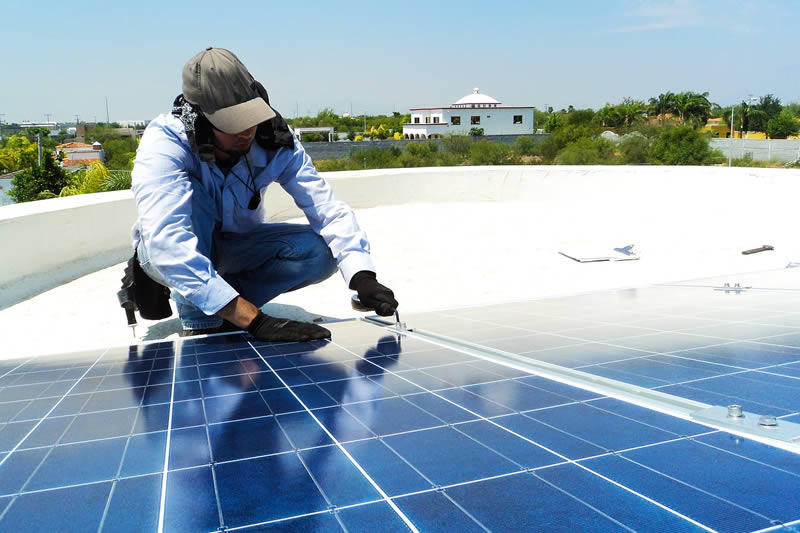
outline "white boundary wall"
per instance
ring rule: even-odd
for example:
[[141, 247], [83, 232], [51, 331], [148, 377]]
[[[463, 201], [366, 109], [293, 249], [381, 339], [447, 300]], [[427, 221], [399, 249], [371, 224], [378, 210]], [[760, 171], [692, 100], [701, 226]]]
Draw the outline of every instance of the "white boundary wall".
[[[631, 224], [652, 226], [666, 232], [678, 216], [683, 227], [688, 222], [704, 228], [713, 227], [723, 233], [729, 228], [747, 228], [766, 238], [776, 230], [796, 223], [796, 200], [800, 195], [800, 170], [703, 167], [633, 167], [505, 166], [371, 170], [326, 174], [338, 198], [357, 208], [414, 203], [467, 202], [529, 202], [533, 210], [539, 202], [559, 206], [565, 215], [585, 222], [588, 228], [609, 213], [627, 213]], [[136, 217], [134, 201], [129, 190], [39, 201], [0, 207], [0, 309], [65, 282], [125, 260], [130, 256], [130, 228]], [[302, 216], [289, 197], [276, 185], [267, 196], [267, 203], [275, 221]], [[403, 220], [396, 220], [398, 232], [402, 233]], [[751, 215], [757, 205], [759, 216]], [[692, 239], [692, 234], [675, 238]]]

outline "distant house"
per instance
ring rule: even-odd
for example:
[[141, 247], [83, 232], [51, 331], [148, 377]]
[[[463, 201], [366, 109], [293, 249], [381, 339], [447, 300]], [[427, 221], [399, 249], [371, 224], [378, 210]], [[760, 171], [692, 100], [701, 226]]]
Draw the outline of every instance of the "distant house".
[[61, 165], [64, 167], [88, 166], [97, 161], [104, 162], [104, 154], [101, 143], [97, 142], [90, 144], [74, 142], [70, 142], [56, 146], [56, 155], [65, 154]]
[[403, 136], [407, 139], [420, 139], [441, 137], [448, 134], [456, 134], [467, 135], [472, 128], [482, 128], [485, 135], [517, 135], [533, 133], [534, 106], [506, 106], [490, 96], [481, 93], [476, 87], [471, 94], [465, 96], [449, 106], [435, 107], [411, 108], [411, 122], [403, 125]]

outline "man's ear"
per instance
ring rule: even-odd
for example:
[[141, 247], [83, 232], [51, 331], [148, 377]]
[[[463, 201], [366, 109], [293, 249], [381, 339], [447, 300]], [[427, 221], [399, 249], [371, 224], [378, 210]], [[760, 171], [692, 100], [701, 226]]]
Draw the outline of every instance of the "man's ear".
[[269, 99], [268, 94], [266, 90], [262, 84], [256, 80], [254, 80], [251, 85], [251, 89], [252, 87], [263, 100], [269, 105]]

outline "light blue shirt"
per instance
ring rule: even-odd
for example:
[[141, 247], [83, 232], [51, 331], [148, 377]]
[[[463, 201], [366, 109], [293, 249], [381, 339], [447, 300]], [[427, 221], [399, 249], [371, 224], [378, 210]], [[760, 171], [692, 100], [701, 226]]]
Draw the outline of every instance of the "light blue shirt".
[[[216, 201], [219, 230], [225, 232], [246, 233], [269, 221], [264, 200], [256, 210], [247, 209], [253, 194], [247, 187], [249, 173], [243, 157], [230, 171], [245, 179], [241, 182], [229, 174], [227, 180], [215, 163], [204, 162], [191, 150], [182, 121], [170, 114], [162, 114], [150, 122], [139, 145], [132, 175], [132, 187], [139, 217], [132, 231], [134, 250], [142, 240], [148, 252], [151, 265], [173, 289], [208, 315], [213, 315], [239, 294], [216, 272], [210, 259], [196, 251], [197, 239], [192, 232], [192, 192], [194, 187], [201, 187]], [[354, 274], [362, 270], [375, 271], [366, 234], [361, 230], [351, 209], [343, 202], [336, 200], [328, 183], [319, 175], [302, 146], [295, 137], [295, 149], [266, 150], [254, 142], [247, 157], [253, 172], [256, 188], [263, 198], [268, 186], [275, 182], [291, 195], [297, 205], [305, 214], [313, 230], [321, 235], [331, 250], [347, 285]]]

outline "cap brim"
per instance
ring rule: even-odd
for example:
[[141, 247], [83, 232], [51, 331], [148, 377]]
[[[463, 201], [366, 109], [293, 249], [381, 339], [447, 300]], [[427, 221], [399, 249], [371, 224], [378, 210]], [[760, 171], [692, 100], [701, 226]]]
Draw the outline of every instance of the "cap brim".
[[203, 113], [216, 129], [225, 133], [232, 134], [239, 133], [259, 124], [276, 116], [275, 111], [260, 97], [256, 97], [246, 102], [218, 110], [214, 113]]

